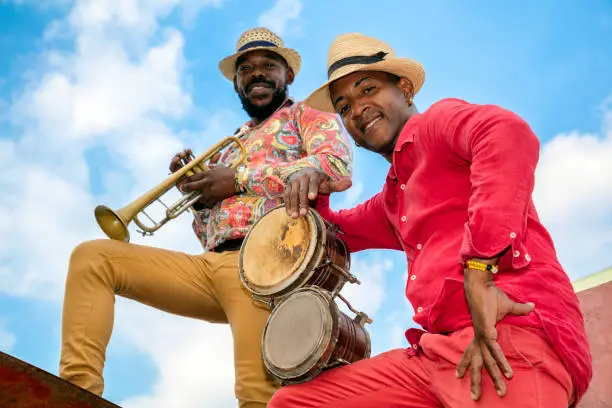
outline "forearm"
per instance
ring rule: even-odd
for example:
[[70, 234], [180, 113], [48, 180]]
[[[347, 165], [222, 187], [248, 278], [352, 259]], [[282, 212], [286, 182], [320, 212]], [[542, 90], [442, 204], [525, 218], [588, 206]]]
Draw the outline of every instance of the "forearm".
[[311, 168], [319, 170], [328, 176], [333, 180], [338, 180], [342, 178], [347, 178], [351, 176], [351, 168], [350, 155], [333, 152], [331, 148], [321, 152], [316, 152], [293, 162], [261, 165], [256, 167], [248, 167], [240, 170], [237, 177], [240, 184], [244, 186], [245, 192], [251, 194], [271, 197], [280, 196], [284, 191], [285, 185], [290, 181], [292, 176], [305, 168]]
[[317, 198], [315, 208], [324, 219], [340, 228], [341, 233], [340, 237], [345, 241], [351, 253], [369, 249], [389, 249], [402, 250], [402, 247], [394, 231], [385, 214], [382, 204], [382, 194], [379, 194], [354, 208], [336, 211], [332, 210], [329, 205], [329, 196], [325, 195], [321, 195]]

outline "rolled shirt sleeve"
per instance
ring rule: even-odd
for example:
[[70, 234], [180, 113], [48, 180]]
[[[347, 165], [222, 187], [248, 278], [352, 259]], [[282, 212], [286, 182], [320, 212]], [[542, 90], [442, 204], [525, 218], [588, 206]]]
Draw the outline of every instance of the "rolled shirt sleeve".
[[534, 185], [535, 171], [539, 157], [540, 144], [538, 139], [527, 123], [517, 115], [498, 106], [470, 104], [462, 101], [451, 100], [443, 103], [451, 105], [445, 107], [444, 120], [439, 121], [437, 130], [450, 139], [451, 146], [469, 165], [471, 190], [468, 209], [468, 218], [466, 222], [459, 257], [463, 260], [471, 258], [491, 258], [502, 255], [507, 259], [512, 259], [512, 268], [524, 267], [530, 260], [523, 243]]

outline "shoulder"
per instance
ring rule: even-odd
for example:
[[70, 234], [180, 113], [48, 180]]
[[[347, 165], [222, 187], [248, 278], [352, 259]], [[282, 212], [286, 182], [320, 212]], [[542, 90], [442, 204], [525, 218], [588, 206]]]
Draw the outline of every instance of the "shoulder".
[[306, 104], [304, 101], [299, 101], [295, 103], [291, 107], [297, 116], [303, 117], [304, 116], [314, 118], [318, 118], [324, 120], [330, 120], [338, 121], [338, 116], [334, 113], [326, 112], [315, 109]]
[[293, 112], [293, 116], [299, 127], [305, 129], [314, 126], [328, 130], [334, 130], [338, 132], [342, 132], [342, 125], [340, 120], [336, 114], [322, 111], [315, 109], [301, 101], [296, 103], [292, 106]]
[[434, 118], [451, 114], [454, 112], [464, 109], [468, 109], [475, 105], [464, 100], [459, 98], [444, 98], [433, 103], [428, 109], [423, 112], [423, 116], [427, 118]]
[[504, 119], [521, 120], [517, 114], [509, 110], [498, 105], [490, 104], [482, 104], [474, 103], [458, 98], [444, 98], [434, 103], [423, 113], [423, 117], [428, 121], [448, 121], [453, 122], [458, 121], [463, 121], [473, 119], [477, 120], [482, 119]]

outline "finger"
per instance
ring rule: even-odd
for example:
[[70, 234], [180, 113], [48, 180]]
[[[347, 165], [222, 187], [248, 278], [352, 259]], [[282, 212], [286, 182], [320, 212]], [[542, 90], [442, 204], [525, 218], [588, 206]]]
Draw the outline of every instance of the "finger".
[[457, 366], [456, 371], [456, 378], [463, 378], [470, 364], [472, 358], [473, 348], [473, 343], [470, 344], [465, 350]]
[[481, 349], [483, 356], [484, 364], [487, 371], [493, 382], [498, 395], [502, 397], [506, 395], [507, 391], [507, 388], [495, 359], [494, 359], [486, 346], [482, 346]]
[[312, 200], [316, 199], [319, 190], [319, 186], [321, 179], [319, 175], [319, 173], [315, 173], [309, 178], [308, 193], [308, 200]]
[[534, 310], [535, 306], [535, 304], [530, 302], [528, 303], [517, 303], [510, 300], [512, 303], [510, 307], [510, 310], [509, 314], [516, 315], [525, 315], [529, 313]]
[[181, 188], [183, 192], [198, 191], [208, 195], [210, 188], [210, 183], [208, 179], [205, 174], [196, 173], [196, 174], [186, 179]]
[[472, 358], [470, 364], [470, 386], [471, 398], [475, 401], [479, 399], [481, 395], [481, 375], [483, 363], [482, 353], [478, 347], [475, 347], [472, 354]]
[[484, 339], [483, 341], [488, 351], [492, 356], [498, 366], [500, 367], [506, 378], [510, 379], [513, 375], [513, 371], [504, 354], [496, 340], [488, 339]]
[[306, 215], [309, 205], [308, 200], [309, 180], [312, 176], [310, 177], [301, 177], [299, 180], [299, 189], [298, 202], [299, 212], [302, 216]]
[[294, 179], [291, 183], [291, 193], [289, 201], [290, 213], [291, 217], [297, 218], [299, 214], [298, 213], [299, 188], [299, 183], [295, 180]]
[[483, 360], [482, 355], [480, 350], [477, 346], [473, 351], [472, 356], [470, 363], [470, 386], [471, 398], [475, 401], [479, 399], [481, 395], [481, 383]]
[[180, 154], [176, 154], [172, 159], [169, 166], [169, 170], [173, 173], [178, 170], [179, 166]]
[[349, 178], [345, 178], [337, 181], [330, 182], [330, 192], [342, 192], [346, 190], [352, 186], [352, 182]]
[[286, 212], [288, 216], [291, 216], [291, 204], [290, 206], [291, 201], [292, 189], [292, 185], [291, 183], [287, 183], [285, 187], [284, 193], [284, 197], [283, 197], [285, 204]]
[[185, 181], [190, 183], [202, 180], [208, 177], [210, 175], [206, 172], [197, 172], [183, 179], [185, 180]]
[[182, 167], [182, 165], [181, 161], [186, 160], [184, 161], [187, 162], [192, 161], [189, 159], [185, 160], [187, 157], [191, 152], [191, 150], [190, 149], [186, 149], [176, 154], [171, 161], [170, 167], [170, 171], [173, 172], [177, 171], [178, 169]]

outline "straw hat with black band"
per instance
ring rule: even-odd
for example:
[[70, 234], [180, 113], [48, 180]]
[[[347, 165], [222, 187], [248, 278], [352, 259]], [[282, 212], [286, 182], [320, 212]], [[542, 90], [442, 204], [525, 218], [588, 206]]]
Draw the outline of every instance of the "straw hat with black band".
[[259, 27], [244, 32], [240, 37], [236, 46], [236, 52], [220, 61], [219, 68], [224, 76], [231, 81], [233, 81], [236, 73], [236, 61], [242, 55], [255, 50], [268, 50], [281, 56], [293, 71], [296, 77], [301, 67], [301, 58], [298, 52], [293, 49], [284, 47], [284, 43], [280, 37], [268, 29]]
[[386, 72], [409, 79], [412, 83], [415, 96], [421, 88], [425, 79], [425, 72], [423, 66], [418, 62], [408, 58], [397, 58], [394, 51], [386, 42], [358, 33], [348, 33], [337, 36], [330, 47], [328, 54], [327, 70], [328, 80], [305, 100], [306, 104], [317, 110], [335, 113], [329, 92], [329, 85], [334, 81], [349, 74], [359, 71], [379, 71]]

